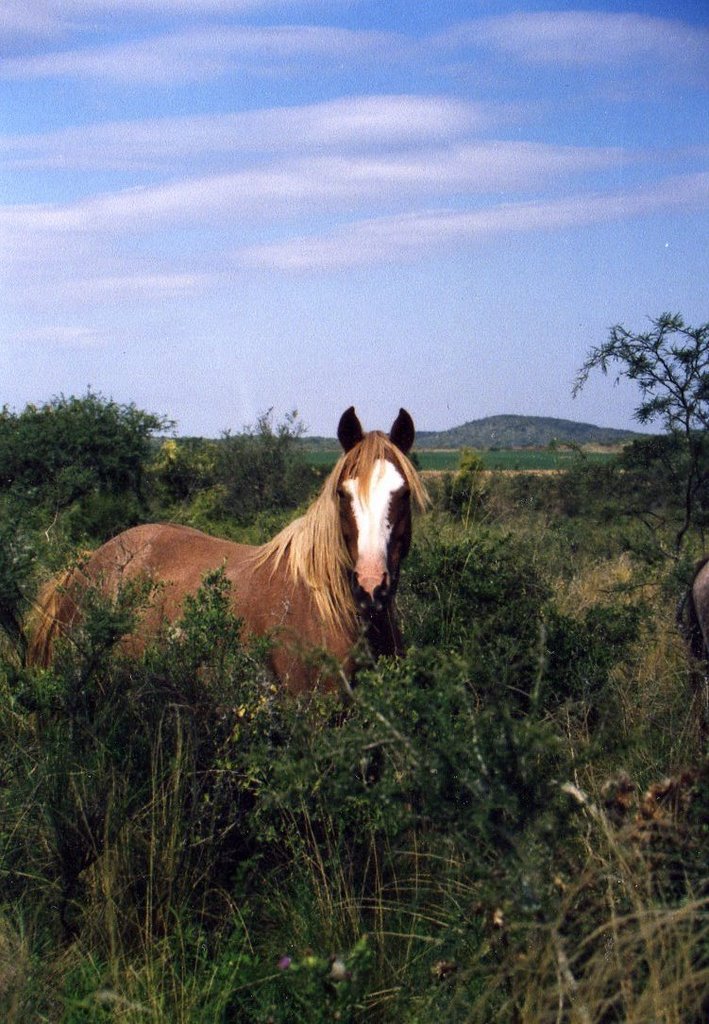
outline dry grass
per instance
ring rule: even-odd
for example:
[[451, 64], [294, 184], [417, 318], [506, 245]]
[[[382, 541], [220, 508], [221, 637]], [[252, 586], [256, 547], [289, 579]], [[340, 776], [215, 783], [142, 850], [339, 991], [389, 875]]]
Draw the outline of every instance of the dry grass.
[[612, 559], [597, 561], [582, 567], [568, 580], [558, 579], [554, 588], [556, 605], [563, 614], [571, 616], [579, 616], [598, 604], [621, 601], [636, 601], [640, 598], [651, 598], [654, 590], [649, 584], [639, 587], [635, 585], [636, 569], [629, 554], [623, 553]]
[[[680, 878], [687, 839], [684, 818], [692, 797], [690, 778], [657, 787], [641, 801], [635, 816], [630, 805], [624, 806], [627, 822], [615, 825], [600, 800], [596, 803], [572, 785], [567, 790], [588, 820], [586, 865], [576, 878], [555, 879], [562, 896], [556, 920], [533, 927], [511, 923], [504, 959], [470, 1018], [470, 1022], [534, 1024], [701, 1024], [709, 1008], [709, 900], [705, 879], [696, 892]], [[683, 790], [682, 797], [659, 812], [658, 794]], [[655, 817], [648, 821], [649, 807], [654, 809]]]

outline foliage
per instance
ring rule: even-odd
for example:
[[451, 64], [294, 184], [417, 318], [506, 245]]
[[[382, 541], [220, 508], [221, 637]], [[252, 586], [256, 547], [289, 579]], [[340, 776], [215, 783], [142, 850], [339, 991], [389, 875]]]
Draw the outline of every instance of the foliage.
[[558, 501], [558, 509], [566, 516], [575, 517], [594, 516], [606, 522], [627, 514], [628, 510], [623, 503], [627, 501], [628, 490], [625, 486], [625, 481], [620, 478], [618, 460], [600, 464], [594, 463], [584, 458], [577, 458], [568, 471], [555, 482], [554, 491]]
[[224, 489], [223, 506], [225, 512], [241, 521], [247, 520], [262, 512], [295, 507], [308, 497], [318, 479], [316, 471], [310, 467], [298, 442], [303, 430], [295, 412], [286, 417], [284, 422], [274, 427], [271, 411], [259, 416], [255, 427], [239, 435], [226, 434], [219, 445], [216, 472], [217, 479]]
[[0, 518], [0, 630], [7, 640], [22, 654], [24, 647], [24, 637], [23, 622], [30, 606], [30, 600], [34, 587], [34, 578], [36, 570], [35, 552], [26, 532], [18, 529], [12, 520]]
[[498, 649], [504, 659], [514, 659], [513, 648], [534, 658], [542, 606], [548, 595], [548, 586], [535, 563], [533, 553], [510, 534], [485, 528], [469, 531], [447, 531], [434, 527], [430, 532], [422, 531], [409, 557], [402, 592], [401, 603], [406, 635], [420, 645], [436, 644], [457, 652], [484, 647], [487, 652]]
[[[672, 625], [682, 568], [630, 557], [646, 466], [614, 463], [595, 471], [581, 458], [568, 474], [488, 479], [483, 518], [438, 510], [418, 519], [398, 594], [409, 654], [363, 667], [347, 708], [329, 694], [289, 699], [275, 686], [268, 672], [268, 641], [247, 642], [232, 611], [224, 572], [213, 573], [185, 606], [182, 621], [159, 636], [140, 658], [126, 659], [120, 642], [155, 589], [139, 581], [109, 601], [95, 593], [49, 670], [30, 669], [2, 652], [0, 663], [0, 1015], [11, 1024], [37, 1019], [73, 1024], [158, 1022], [420, 1024], [438, 1019], [457, 1024], [549, 1024], [562, 1020], [611, 1024], [652, 1020], [698, 1024], [706, 1018], [709, 937], [706, 868], [707, 767], [702, 736], [691, 715], [691, 674]], [[216, 451], [227, 441], [159, 451], [152, 482], [173, 510], [215, 522], [227, 484]], [[19, 626], [36, 584], [60, 554], [19, 501], [0, 531], [0, 603]], [[259, 539], [283, 521], [284, 509], [265, 507], [248, 521], [220, 520], [220, 530]], [[278, 448], [275, 427], [247, 442]], [[657, 495], [656, 512], [666, 516], [672, 494]], [[293, 438], [282, 443], [285, 462], [298, 449]], [[280, 476], [285, 463], [276, 456], [266, 462]]]
[[611, 364], [619, 364], [619, 374], [637, 383], [642, 399], [635, 411], [635, 417], [642, 425], [659, 419], [672, 441], [664, 450], [664, 457], [679, 455], [672, 463], [671, 476], [681, 485], [682, 517], [675, 543], [678, 551], [687, 532], [695, 523], [700, 496], [706, 494], [709, 465], [707, 458], [706, 432], [709, 428], [709, 323], [694, 327], [687, 325], [679, 314], [664, 313], [653, 321], [651, 331], [634, 334], [619, 324], [612, 328], [607, 342], [591, 350], [577, 377], [574, 392], [579, 393], [591, 371], [598, 368], [605, 374]]
[[5, 408], [0, 413], [0, 631], [21, 659], [25, 643], [23, 624], [41, 575], [65, 566], [78, 542], [102, 541], [146, 517], [148, 490], [146, 477], [152, 454], [152, 434], [169, 426], [164, 419], [137, 409], [134, 405], [122, 406], [90, 392], [80, 398], [56, 397], [41, 407], [29, 406], [18, 415]]
[[664, 525], [668, 519], [679, 533], [685, 529], [685, 523], [691, 522], [703, 536], [709, 521], [709, 435], [703, 431], [687, 438], [678, 432], [636, 441], [623, 452], [619, 467], [624, 474], [624, 489], [631, 495], [635, 514], [647, 517], [651, 516]]
[[443, 503], [445, 509], [457, 517], [468, 518], [481, 510], [484, 505], [486, 490], [484, 474], [484, 462], [482, 456], [471, 449], [463, 449], [460, 454], [458, 471], [453, 475], [447, 474], [444, 480], [444, 488]]
[[[7, 749], [5, 768], [11, 771], [14, 784], [2, 812], [9, 829], [3, 836], [3, 882], [5, 893], [43, 895], [37, 879], [48, 875], [46, 898], [59, 909], [54, 927], [71, 936], [81, 928], [80, 899], [87, 870], [121, 837], [130, 821], [134, 823], [133, 854], [138, 872], [128, 895], [139, 903], [126, 917], [126, 927], [135, 926], [140, 903], [149, 897], [153, 914], [163, 914], [162, 900], [184, 883], [187, 897], [197, 882], [205, 830], [230, 829], [227, 811], [235, 814], [242, 784], [221, 785], [223, 778], [204, 773], [231, 734], [237, 713], [223, 708], [224, 688], [233, 689], [240, 677], [248, 676], [252, 688], [259, 686], [261, 654], [244, 649], [239, 638], [239, 624], [229, 613], [226, 584], [221, 571], [206, 580], [204, 587], [187, 605], [179, 628], [147, 652], [143, 664], [126, 661], [116, 646], [151, 596], [151, 585], [139, 583], [123, 589], [114, 603], [95, 592], [88, 596], [80, 629], [59, 649], [52, 671], [13, 670], [8, 677], [3, 724]], [[161, 850], [163, 877], [154, 879], [150, 894], [143, 892], [139, 865], [150, 849], [149, 832], [156, 797], [169, 798], [175, 819], [169, 826], [180, 831], [180, 847]], [[22, 800], [30, 798], [44, 811], [32, 828], [15, 832], [10, 823], [23, 814]]]
[[[550, 984], [557, 1003], [575, 999], [543, 958], [561, 947], [585, 1002], [591, 999], [608, 934], [622, 934], [623, 949], [637, 951], [647, 914], [656, 912], [671, 929], [670, 904], [679, 908], [686, 1019], [692, 1021], [702, 967], [701, 919], [692, 909], [703, 869], [700, 807], [676, 841], [664, 832], [669, 889], [637, 849], [597, 810], [594, 818], [561, 784], [582, 771], [581, 729], [591, 729], [605, 753], [623, 750], [622, 718], [612, 700], [612, 676], [637, 637], [639, 610], [611, 602], [573, 618], [557, 610], [533, 551], [512, 537], [489, 530], [441, 532], [440, 524], [424, 537], [405, 602], [420, 637], [405, 660], [382, 661], [363, 673], [346, 712], [335, 698], [283, 699], [265, 673], [263, 647], [245, 647], [229, 605], [229, 586], [222, 572], [213, 574], [186, 607], [183, 620], [136, 661], [125, 661], [118, 643], [151, 593], [149, 586], [128, 589], [111, 605], [96, 595], [79, 630], [48, 672], [6, 668], [0, 718], [3, 788], [0, 792], [0, 930], [17, 963], [0, 996], [6, 1019], [288, 1022], [431, 1020], [504, 1022], [514, 1013], [528, 1024], [557, 1019], [546, 1009]], [[627, 961], [612, 983], [625, 1001], [649, 998], [641, 977], [627, 988]], [[439, 604], [423, 598], [433, 575], [449, 589]], [[63, 940], [71, 943], [50, 974], [39, 966]], [[671, 866], [679, 849], [688, 869], [680, 881]], [[605, 889], [599, 858], [621, 883]], [[622, 927], [605, 918], [609, 905]], [[13, 929], [23, 919], [24, 939]]]
[[154, 482], [163, 494], [163, 500], [170, 502], [184, 502], [209, 489], [217, 483], [218, 446], [216, 442], [195, 438], [170, 439], [162, 443], [151, 464], [151, 474]]
[[133, 405], [120, 405], [90, 391], [81, 398], [59, 396], [39, 408], [31, 405], [18, 415], [4, 408], [0, 414], [0, 491], [21, 508], [45, 510], [45, 525], [49, 525], [58, 514], [74, 507], [72, 531], [77, 538], [82, 531], [103, 539], [112, 532], [136, 521], [146, 502], [145, 484], [146, 468], [151, 456], [152, 435], [169, 425], [165, 419], [138, 409]]

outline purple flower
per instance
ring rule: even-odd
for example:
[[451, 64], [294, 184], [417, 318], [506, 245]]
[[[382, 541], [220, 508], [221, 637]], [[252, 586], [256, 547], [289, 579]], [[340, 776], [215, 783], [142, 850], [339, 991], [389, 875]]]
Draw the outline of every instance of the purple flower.
[[284, 954], [279, 960], [277, 965], [279, 970], [287, 970], [290, 966], [292, 962], [292, 958]]

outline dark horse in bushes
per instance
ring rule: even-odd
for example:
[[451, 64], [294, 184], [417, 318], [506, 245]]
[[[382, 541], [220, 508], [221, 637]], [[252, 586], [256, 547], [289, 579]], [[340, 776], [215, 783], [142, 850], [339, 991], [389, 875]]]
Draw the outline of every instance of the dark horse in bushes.
[[709, 735], [709, 556], [696, 565], [693, 579], [678, 607], [677, 620], [694, 660], [691, 676], [697, 702], [699, 727], [703, 736]]
[[689, 644], [692, 654], [698, 659], [709, 663], [709, 556], [700, 561], [695, 568], [694, 577], [678, 608], [678, 623]]
[[56, 640], [80, 620], [82, 601], [88, 588], [97, 588], [111, 599], [129, 581], [145, 578], [157, 585], [132, 634], [122, 641], [125, 652], [139, 654], [147, 640], [167, 624], [180, 621], [185, 597], [197, 591], [206, 573], [222, 567], [230, 586], [230, 601], [246, 635], [270, 637], [272, 670], [285, 688], [295, 694], [320, 685], [330, 689], [353, 672], [352, 650], [363, 633], [374, 656], [399, 654], [403, 646], [396, 616], [395, 601], [400, 565], [410, 546], [412, 504], [425, 505], [425, 488], [407, 455], [415, 439], [414, 425], [409, 413], [401, 409], [389, 433], [363, 431], [353, 406], [339, 419], [338, 438], [344, 451], [309, 509], [264, 546], [255, 547], [213, 537], [188, 527], [166, 524], [140, 525], [118, 535], [98, 549], [82, 564], [49, 583], [39, 595], [27, 661], [47, 666]]

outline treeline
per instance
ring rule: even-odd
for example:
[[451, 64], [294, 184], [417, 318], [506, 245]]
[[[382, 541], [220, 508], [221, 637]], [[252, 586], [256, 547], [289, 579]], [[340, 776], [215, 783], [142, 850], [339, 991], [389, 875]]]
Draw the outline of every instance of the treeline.
[[214, 532], [248, 535], [262, 541], [317, 487], [321, 474], [308, 464], [298, 443], [300, 427], [295, 414], [276, 426], [270, 413], [260, 416], [255, 426], [238, 435], [225, 434], [218, 442], [198, 439], [177, 440], [163, 435], [173, 426], [167, 418], [90, 393], [80, 397], [58, 397], [39, 407], [31, 405], [18, 414], [5, 408], [0, 413], [0, 628], [22, 647], [24, 621], [41, 578], [64, 567], [81, 552], [138, 523], [156, 520], [181, 521]]
[[[0, 499], [5, 521], [20, 518], [46, 530], [62, 531], [70, 542], [97, 542], [148, 518], [189, 518], [197, 525], [253, 525], [261, 515], [270, 525], [272, 515], [292, 511], [311, 497], [327, 469], [311, 463], [301, 442], [302, 426], [295, 413], [276, 425], [270, 412], [261, 415], [254, 426], [237, 435], [226, 432], [218, 441], [166, 436], [172, 425], [165, 417], [113, 402], [90, 392], [83, 397], [57, 398], [39, 407], [29, 406], [22, 412], [0, 411]], [[633, 440], [613, 460], [592, 460], [579, 448], [564, 461], [568, 471], [558, 478], [542, 478], [533, 499], [537, 505], [572, 516], [578, 511], [598, 517], [640, 517], [660, 531], [685, 520], [690, 507], [692, 527], [702, 538], [709, 514], [709, 445], [705, 431], [696, 431], [689, 440], [679, 431]], [[473, 449], [463, 449], [458, 470], [447, 478], [443, 487], [457, 492], [453, 504], [464, 508], [468, 500], [480, 502], [484, 463]], [[530, 478], [523, 478], [520, 487], [528, 491]]]
[[159, 439], [172, 425], [166, 418], [137, 409], [134, 405], [121, 405], [90, 392], [85, 397], [55, 398], [41, 407], [29, 406], [19, 414], [4, 408], [0, 414], [0, 497], [9, 508], [25, 515], [33, 510], [39, 523], [61, 519], [73, 539], [101, 540], [151, 515], [165, 513], [205, 492], [211, 492], [213, 514], [248, 521], [260, 512], [294, 507], [307, 496], [316, 482], [296, 442], [301, 430], [295, 414], [276, 426], [270, 413], [260, 416], [255, 426], [238, 435], [226, 434], [219, 441]]

